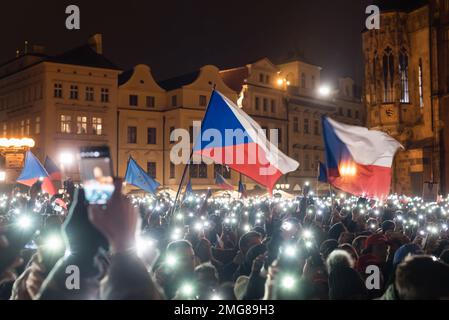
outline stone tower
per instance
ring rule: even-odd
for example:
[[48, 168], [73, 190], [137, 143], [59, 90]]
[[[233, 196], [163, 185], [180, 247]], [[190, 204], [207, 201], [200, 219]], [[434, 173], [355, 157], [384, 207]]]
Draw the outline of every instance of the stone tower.
[[411, 195], [421, 195], [423, 188], [423, 183], [427, 181], [439, 181], [439, 128], [438, 123], [439, 113], [432, 100], [432, 72], [431, 68], [432, 60], [431, 54], [430, 9], [427, 1], [401, 0], [380, 0], [375, 3], [381, 8], [381, 25], [380, 30], [367, 30], [363, 32], [363, 49], [365, 69], [364, 100], [367, 110], [367, 124], [369, 128], [383, 131], [394, 137], [404, 145], [405, 151], [399, 151], [394, 161], [392, 188], [392, 192], [403, 193]]

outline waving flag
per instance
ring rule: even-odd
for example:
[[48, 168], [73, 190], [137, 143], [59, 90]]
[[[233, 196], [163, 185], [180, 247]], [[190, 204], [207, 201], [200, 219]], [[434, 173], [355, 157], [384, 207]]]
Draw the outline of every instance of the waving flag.
[[217, 172], [215, 181], [216, 185], [225, 190], [228, 190], [233, 191], [234, 189], [234, 187], [226, 181], [226, 179], [221, 175]]
[[48, 173], [51, 180], [54, 181], [58, 181], [62, 180], [62, 175], [61, 171], [53, 161], [52, 159], [47, 156], [44, 163], [44, 167], [47, 172]]
[[56, 190], [49, 177], [48, 173], [39, 161], [31, 151], [27, 151], [25, 159], [24, 167], [17, 181], [19, 183], [30, 187], [38, 181], [42, 181], [41, 188], [43, 192], [47, 193], [52, 196], [56, 194]]
[[324, 183], [328, 183], [327, 173], [327, 169], [325, 165], [321, 162], [319, 162], [318, 169], [318, 181]]
[[325, 148], [327, 172], [329, 183], [335, 187], [349, 193], [359, 196], [382, 199], [388, 196], [390, 190], [391, 178], [391, 169], [394, 156], [396, 152], [399, 148], [403, 148], [400, 143], [385, 133], [379, 131], [369, 130], [366, 128], [342, 124], [327, 117], [323, 117], [322, 119]]
[[298, 168], [299, 163], [285, 155], [267, 139], [263, 129], [241, 109], [230, 100], [218, 92], [214, 90], [205, 116], [202, 123], [201, 129], [201, 133], [194, 146], [193, 151], [195, 155], [199, 155], [211, 159], [216, 163], [226, 165], [232, 169], [245, 175], [251, 178], [255, 181], [271, 190], [281, 176]]
[[160, 185], [160, 184], [148, 175], [137, 163], [134, 159], [130, 157], [128, 161], [128, 165], [125, 177], [125, 182], [132, 185], [137, 187], [143, 190], [154, 194], [156, 190]]
[[239, 182], [239, 187], [238, 192], [240, 193], [242, 198], [246, 198], [247, 196], [246, 188], [244, 184], [243, 184], [241, 180]]

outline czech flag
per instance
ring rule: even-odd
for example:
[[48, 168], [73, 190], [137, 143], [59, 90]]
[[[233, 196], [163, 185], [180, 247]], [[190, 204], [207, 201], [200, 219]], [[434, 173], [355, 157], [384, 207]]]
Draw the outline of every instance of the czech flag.
[[391, 169], [394, 156], [399, 148], [403, 148], [401, 144], [389, 135], [380, 131], [369, 130], [366, 128], [343, 124], [324, 116], [322, 120], [325, 149], [327, 173], [327, 179], [331, 185], [341, 190], [357, 196], [383, 200], [390, 193], [391, 176]]
[[251, 178], [271, 191], [278, 180], [281, 176], [298, 168], [299, 163], [283, 154], [280, 150], [267, 139], [263, 129], [241, 109], [230, 100], [220, 93], [214, 90], [205, 116], [202, 123], [200, 135], [193, 148], [194, 155], [200, 156], [211, 159], [216, 163], [224, 165]]
[[234, 187], [226, 181], [226, 180], [223, 176], [218, 173], [216, 173], [216, 177], [215, 181], [216, 185], [225, 190], [234, 191]]
[[327, 170], [326, 166], [321, 162], [319, 162], [318, 167], [318, 181], [324, 183], [328, 183]]
[[19, 183], [30, 187], [39, 181], [43, 181], [42, 182], [41, 188], [44, 193], [48, 193], [51, 197], [56, 194], [56, 189], [51, 181], [48, 173], [39, 161], [31, 151], [27, 151], [25, 159], [24, 167], [17, 181]]
[[137, 163], [131, 156], [128, 161], [127, 171], [125, 177], [125, 182], [132, 185], [137, 187], [143, 190], [154, 194], [156, 190], [160, 185], [160, 184], [148, 175]]
[[50, 158], [47, 156], [44, 162], [44, 167], [45, 169], [49, 175], [50, 179], [53, 181], [58, 181], [62, 180], [62, 175], [61, 171], [51, 158]]

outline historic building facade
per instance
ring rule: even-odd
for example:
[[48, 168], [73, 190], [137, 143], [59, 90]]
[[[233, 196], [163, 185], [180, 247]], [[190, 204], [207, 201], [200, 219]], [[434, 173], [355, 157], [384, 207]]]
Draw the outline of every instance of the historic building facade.
[[447, 88], [443, 84], [443, 77], [439, 76], [439, 71], [447, 62], [437, 45], [448, 47], [445, 36], [440, 26], [432, 28], [432, 24], [438, 24], [435, 20], [436, 7], [447, 13], [448, 1], [433, 1], [433, 6], [429, 6], [429, 1], [377, 1], [381, 9], [381, 29], [363, 32], [363, 48], [365, 64], [365, 76], [364, 99], [367, 110], [367, 124], [370, 128], [384, 131], [394, 137], [403, 144], [405, 150], [398, 152], [394, 164], [392, 188], [394, 192], [421, 195], [424, 182], [441, 183], [444, 189], [446, 183], [444, 167], [448, 158], [441, 147], [445, 143], [443, 125], [448, 110], [444, 111], [444, 90], [447, 94]]
[[[184, 129], [190, 133], [193, 142], [194, 123], [202, 120], [214, 87], [242, 108], [265, 129], [270, 140], [276, 134], [279, 149], [300, 162], [300, 169], [282, 178], [279, 183], [287, 187], [285, 191], [298, 191], [306, 181], [316, 182], [318, 161], [324, 160], [321, 124], [321, 115], [330, 115], [340, 121], [352, 124], [364, 125], [365, 118], [361, 102], [354, 91], [354, 82], [348, 78], [342, 78], [326, 96], [318, 94], [321, 83], [321, 68], [298, 60], [276, 64], [266, 58], [243, 66], [227, 70], [220, 70], [215, 66], [207, 65], [194, 72], [162, 81], [155, 81], [148, 65], [137, 65], [131, 70], [122, 72], [103, 56], [101, 36], [97, 35], [90, 39], [88, 44], [56, 56], [50, 56], [34, 50], [22, 55], [0, 67], [0, 128], [2, 137], [31, 137], [37, 142], [33, 152], [43, 161], [48, 155], [59, 164], [59, 155], [63, 153], [76, 154], [80, 145], [110, 145], [115, 171], [120, 177], [125, 175], [128, 160], [131, 156], [152, 176], [164, 186], [174, 189], [179, 185], [185, 166], [171, 163], [171, 153], [175, 144], [170, 138], [175, 129]], [[191, 179], [194, 189], [214, 188], [216, 172], [220, 173], [231, 183], [236, 186], [241, 178], [250, 190], [256, 186], [254, 182], [220, 165], [207, 165], [198, 161], [189, 167], [186, 178]], [[65, 173], [78, 181], [77, 161], [70, 165], [64, 164]], [[12, 183], [19, 171], [6, 174]]]
[[[90, 38], [87, 44], [56, 56], [45, 55], [41, 48], [35, 48], [0, 66], [0, 136], [9, 138], [26, 136], [35, 139], [36, 145], [32, 151], [43, 161], [47, 155], [59, 163], [59, 154], [66, 152], [75, 153], [80, 145], [109, 145], [112, 149], [114, 164], [116, 152], [117, 81], [120, 70], [102, 55], [102, 43], [100, 34]], [[75, 178], [79, 179], [77, 163], [65, 167], [66, 172]], [[7, 177], [13, 181], [21, 169], [11, 169], [6, 172]]]

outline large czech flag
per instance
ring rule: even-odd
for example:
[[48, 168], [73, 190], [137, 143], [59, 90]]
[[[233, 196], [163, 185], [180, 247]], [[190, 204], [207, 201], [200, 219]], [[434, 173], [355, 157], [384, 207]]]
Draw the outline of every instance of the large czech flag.
[[322, 120], [328, 182], [333, 186], [343, 191], [353, 194], [353, 195], [382, 200], [389, 195], [391, 180], [391, 169], [394, 156], [399, 148], [403, 148], [401, 144], [389, 135], [380, 131], [369, 130], [363, 127], [353, 126], [340, 123], [327, 117], [323, 117]]
[[230, 100], [220, 93], [214, 90], [205, 116], [202, 123], [201, 132], [193, 148], [194, 155], [205, 157], [211, 159], [216, 163], [225, 165], [251, 178], [271, 191], [278, 180], [281, 176], [298, 168], [299, 163], [283, 154], [280, 150], [267, 139], [263, 129], [250, 117]]
[[39, 161], [31, 151], [27, 151], [25, 159], [24, 167], [17, 181], [19, 183], [30, 187], [40, 180], [42, 182], [41, 187], [42, 191], [52, 196], [56, 194], [56, 189], [51, 181], [48, 173]]

